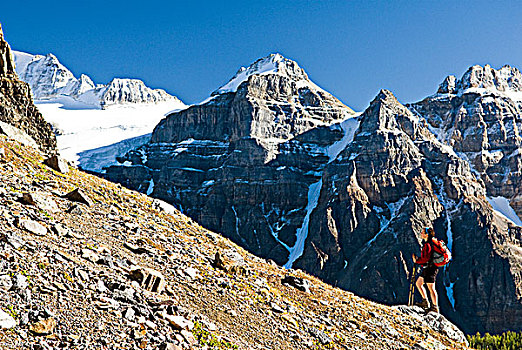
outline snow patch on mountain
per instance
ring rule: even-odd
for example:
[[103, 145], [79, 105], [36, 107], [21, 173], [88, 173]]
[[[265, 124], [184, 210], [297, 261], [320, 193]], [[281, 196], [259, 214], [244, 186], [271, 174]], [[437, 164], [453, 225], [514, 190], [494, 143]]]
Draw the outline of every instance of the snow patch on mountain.
[[[114, 156], [122, 154], [146, 142], [147, 134], [152, 133], [153, 129], [166, 114], [174, 109], [182, 109], [186, 106], [181, 103], [165, 102], [154, 104], [116, 105], [103, 109], [93, 109], [90, 105], [66, 96], [62, 96], [52, 101], [43, 102], [36, 104], [46, 120], [52, 124], [58, 134], [57, 138], [58, 148], [63, 157], [86, 170], [100, 172], [105, 167], [116, 163]], [[141, 142], [137, 137], [143, 137]]]
[[515, 211], [511, 206], [508, 199], [504, 197], [487, 197], [488, 202], [489, 202], [497, 214], [505, 218], [514, 224], [522, 227], [522, 220], [518, 216]]
[[113, 144], [79, 152], [75, 154], [75, 158], [77, 157], [79, 166], [83, 169], [98, 173], [103, 173], [106, 171], [103, 169], [109, 166], [118, 164], [116, 157], [125, 153], [129, 150], [140, 146], [150, 141], [151, 133], [123, 140]]
[[[311, 214], [318, 204], [322, 186], [322, 178], [320, 180], [310, 185], [308, 193], [308, 203], [306, 209], [306, 214], [302, 226], [296, 231], [296, 241], [293, 247], [289, 248], [290, 253], [288, 261], [284, 266], [285, 268], [290, 269], [294, 263], [303, 253], [305, 242], [308, 235], [310, 218]], [[352, 117], [341, 122], [340, 125], [343, 131], [343, 138], [329, 146], [326, 153], [329, 157], [329, 163], [333, 162], [338, 156], [353, 140], [356, 131], [360, 124], [359, 119]], [[278, 239], [276, 235], [273, 234], [276, 239]], [[285, 244], [285, 248], [288, 248]]]

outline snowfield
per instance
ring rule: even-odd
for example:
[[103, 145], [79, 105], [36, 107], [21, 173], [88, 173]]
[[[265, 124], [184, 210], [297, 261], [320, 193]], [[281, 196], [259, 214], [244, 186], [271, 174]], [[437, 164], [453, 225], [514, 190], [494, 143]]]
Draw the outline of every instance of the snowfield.
[[[116, 163], [115, 156], [119, 155], [134, 147], [139, 146], [139, 142], [145, 143], [149, 139], [145, 138], [115, 145], [125, 140], [137, 138], [152, 133], [153, 129], [164, 116], [174, 110], [181, 110], [187, 106], [178, 101], [164, 102], [156, 104], [132, 104], [111, 106], [105, 109], [97, 109], [66, 96], [62, 96], [55, 99], [43, 101], [35, 101], [38, 108], [46, 120], [51, 123], [58, 132], [57, 139], [59, 151], [65, 159], [87, 170], [99, 172], [105, 167]], [[106, 147], [114, 144], [114, 148]], [[99, 149], [103, 147], [103, 152]]]

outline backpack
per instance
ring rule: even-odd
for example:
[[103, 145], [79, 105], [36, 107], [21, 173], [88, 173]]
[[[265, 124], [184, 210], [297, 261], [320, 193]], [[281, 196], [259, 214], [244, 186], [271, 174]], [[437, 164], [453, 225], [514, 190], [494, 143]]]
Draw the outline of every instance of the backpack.
[[432, 243], [433, 251], [432, 260], [435, 266], [440, 267], [441, 267], [449, 263], [449, 262], [452, 258], [452, 255], [450, 251], [447, 247], [444, 241], [433, 238], [432, 241], [433, 245]]

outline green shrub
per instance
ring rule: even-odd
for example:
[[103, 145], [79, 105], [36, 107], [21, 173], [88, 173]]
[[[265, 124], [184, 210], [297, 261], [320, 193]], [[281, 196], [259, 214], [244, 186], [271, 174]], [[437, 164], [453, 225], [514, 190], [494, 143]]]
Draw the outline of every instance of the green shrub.
[[482, 337], [479, 332], [478, 334], [471, 336], [467, 336], [468, 341], [471, 347], [480, 350], [517, 350], [522, 349], [522, 332], [517, 333], [509, 331], [498, 335], [490, 335], [489, 333], [485, 333]]
[[238, 346], [225, 341], [219, 339], [208, 331], [203, 328], [200, 322], [195, 322], [192, 332], [197, 341], [198, 341], [199, 345], [204, 345], [208, 347], [206, 348], [213, 349], [238, 349]]

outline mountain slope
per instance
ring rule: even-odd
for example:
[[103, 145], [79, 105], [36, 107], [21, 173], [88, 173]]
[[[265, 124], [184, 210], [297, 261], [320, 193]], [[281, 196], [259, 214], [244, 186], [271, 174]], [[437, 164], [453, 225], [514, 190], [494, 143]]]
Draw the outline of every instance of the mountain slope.
[[[0, 148], [4, 149], [0, 175], [0, 267], [0, 325], [14, 328], [0, 330], [0, 341], [4, 349], [16, 349], [37, 346], [45, 348], [156, 348], [160, 346], [200, 349], [216, 348], [269, 349], [357, 348], [361, 349], [436, 348], [466, 349], [464, 335], [441, 316], [423, 316], [406, 307], [393, 308], [373, 303], [324, 283], [299, 271], [285, 270], [251, 255], [226, 239], [199, 226], [176, 210], [140, 194], [71, 168], [66, 175], [43, 166], [41, 155], [0, 136]], [[61, 195], [79, 187], [89, 205], [75, 202]], [[152, 267], [156, 285], [136, 277], [136, 271], [148, 273]], [[301, 291], [281, 281], [288, 275], [294, 276], [295, 285], [308, 291]]]

